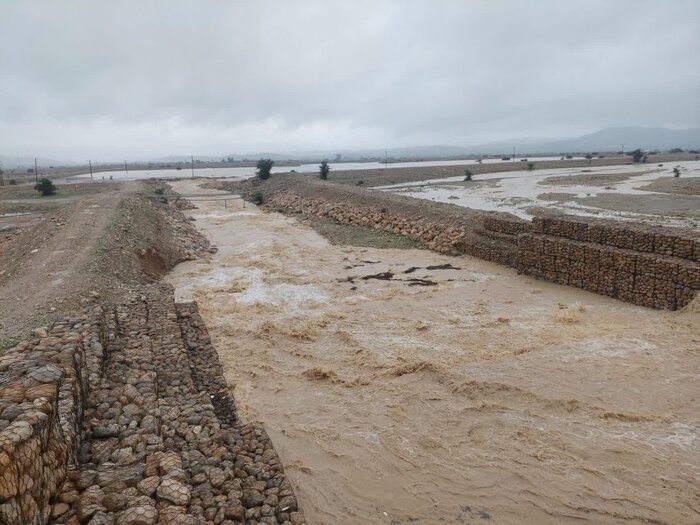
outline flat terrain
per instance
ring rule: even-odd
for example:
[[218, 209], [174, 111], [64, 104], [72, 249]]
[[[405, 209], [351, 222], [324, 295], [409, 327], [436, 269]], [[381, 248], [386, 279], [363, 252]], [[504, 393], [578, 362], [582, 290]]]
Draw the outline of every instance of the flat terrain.
[[[243, 417], [262, 420], [270, 434], [309, 523], [504, 523], [508, 524], [613, 523], [690, 523], [697, 521], [700, 459], [698, 400], [700, 396], [700, 303], [676, 313], [647, 310], [575, 289], [537, 281], [490, 263], [468, 257], [449, 257], [422, 250], [370, 248], [332, 244], [300, 221], [251, 206], [193, 199], [199, 208], [190, 212], [197, 226], [220, 250], [209, 259], [182, 263], [168, 276], [179, 300], [196, 300], [221, 359]], [[214, 195], [217, 190], [202, 190], [192, 181], [174, 184], [180, 193]], [[436, 283], [430, 287], [410, 284], [413, 277]], [[377, 276], [389, 270], [396, 276], [390, 281]]]
[[542, 180], [538, 181], [538, 184], [548, 186], [572, 186], [583, 185], [595, 187], [600, 186], [606, 186], [610, 184], [626, 181], [635, 176], [641, 175], [645, 172], [620, 173], [582, 173], [577, 175], [557, 176], [548, 177]]
[[45, 212], [57, 210], [84, 197], [92, 195], [119, 191], [117, 185], [111, 184], [77, 183], [75, 184], [64, 184], [58, 185], [58, 190], [55, 195], [43, 196], [34, 189], [33, 184], [24, 184], [0, 187], [0, 215], [8, 213]]
[[686, 177], [680, 178], [670, 177], [661, 177], [642, 187], [639, 189], [650, 191], [665, 193], [685, 195], [700, 195], [700, 177]]

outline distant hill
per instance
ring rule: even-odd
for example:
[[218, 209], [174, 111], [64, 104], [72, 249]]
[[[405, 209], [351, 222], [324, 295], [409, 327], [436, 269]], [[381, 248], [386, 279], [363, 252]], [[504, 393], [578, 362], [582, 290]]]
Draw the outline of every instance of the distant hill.
[[391, 158], [439, 158], [469, 155], [487, 155], [510, 154], [515, 147], [516, 155], [537, 154], [552, 154], [586, 152], [606, 152], [619, 151], [624, 143], [625, 152], [639, 148], [647, 150], [659, 150], [666, 151], [673, 148], [692, 149], [700, 149], [700, 128], [679, 130], [657, 127], [612, 127], [579, 137], [560, 139], [538, 139], [526, 138], [467, 146], [448, 146], [440, 145], [376, 149], [321, 151], [272, 152], [233, 154], [234, 159], [244, 158], [253, 159], [265, 157], [275, 160], [290, 159], [334, 159], [337, 153], [345, 160], [357, 160], [365, 158], [384, 158], [385, 154]]
[[[221, 156], [210, 156], [194, 155], [195, 160], [207, 162], [217, 162], [224, 158], [231, 157], [237, 161], [270, 158], [278, 162], [291, 161], [317, 161], [325, 158], [333, 162], [339, 154], [344, 161], [354, 161], [370, 159], [382, 159], [386, 156], [393, 159], [405, 158], [422, 159], [469, 156], [474, 155], [492, 155], [511, 154], [514, 147], [517, 156], [540, 154], [607, 152], [619, 151], [624, 143], [625, 152], [636, 149], [668, 151], [673, 148], [690, 149], [700, 149], [700, 128], [688, 129], [670, 129], [662, 127], [609, 127], [593, 133], [573, 138], [545, 139], [522, 138], [476, 145], [455, 146], [437, 145], [393, 148], [318, 150], [296, 151], [275, 151], [222, 154]], [[0, 155], [0, 161], [5, 169], [28, 168], [33, 167], [34, 159], [29, 157], [16, 157]], [[190, 155], [174, 155], [157, 158], [140, 158], [139, 162], [152, 162], [165, 163], [190, 162]], [[74, 165], [75, 163], [53, 159], [39, 158], [38, 162], [40, 167]]]
[[660, 127], [613, 127], [603, 129], [594, 133], [575, 138], [561, 140], [544, 143], [527, 145], [531, 152], [539, 152], [543, 153], [558, 152], [620, 151], [622, 144], [627, 152], [637, 148], [648, 150], [668, 150], [673, 148], [692, 149], [700, 149], [700, 128], [693, 129], [677, 130]]

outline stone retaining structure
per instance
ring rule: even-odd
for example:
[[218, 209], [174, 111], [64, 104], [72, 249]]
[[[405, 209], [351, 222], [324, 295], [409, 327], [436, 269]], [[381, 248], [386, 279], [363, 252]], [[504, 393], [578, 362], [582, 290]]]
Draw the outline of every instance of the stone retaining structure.
[[88, 308], [85, 315], [66, 319], [54, 326], [50, 333], [38, 332], [39, 336], [5, 352], [0, 358], [0, 524], [46, 523], [50, 515], [52, 499], [56, 494], [68, 470], [77, 464], [76, 454], [81, 442], [80, 423], [91, 377], [88, 367], [101, 352], [103, 339], [100, 326], [104, 319], [104, 313], [98, 305]]
[[597, 220], [586, 220], [570, 217], [535, 217], [532, 222], [531, 233], [518, 234], [518, 269], [523, 273], [561, 284], [570, 285], [646, 307], [675, 310], [690, 303], [700, 288], [700, 237], [690, 232]]
[[463, 218], [445, 209], [442, 222], [435, 217], [443, 208], [435, 207], [429, 220], [420, 214], [420, 207], [395, 206], [387, 199], [385, 207], [378, 204], [376, 194], [364, 204], [349, 201], [337, 190], [330, 188], [319, 193], [329, 198], [323, 199], [297, 194], [294, 190], [268, 194], [267, 201], [270, 206], [302, 214], [330, 218], [338, 222], [390, 232], [405, 236], [437, 252], [449, 254], [466, 254], [515, 268], [522, 273], [541, 279], [585, 289], [589, 291], [647, 307], [675, 310], [689, 304], [700, 288], [700, 233], [691, 231], [565, 216], [537, 217], [531, 222], [506, 214], [488, 213], [467, 215]]
[[175, 306], [172, 287], [160, 284], [139, 287], [131, 299], [109, 310], [92, 303], [82, 315], [65, 319], [47, 332], [10, 350], [0, 357], [0, 524], [11, 525], [36, 523], [108, 525], [163, 524], [297, 524], [305, 522], [271, 441], [259, 423], [240, 423], [220, 363], [194, 303]]

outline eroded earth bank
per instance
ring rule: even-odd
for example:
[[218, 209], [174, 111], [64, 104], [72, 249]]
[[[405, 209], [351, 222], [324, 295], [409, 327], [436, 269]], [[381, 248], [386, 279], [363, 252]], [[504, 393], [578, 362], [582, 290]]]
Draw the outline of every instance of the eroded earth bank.
[[[699, 516], [700, 443], [698, 439], [700, 312], [697, 300], [679, 312], [650, 310], [580, 290], [531, 279], [504, 267], [467, 256], [453, 257], [417, 249], [383, 249], [333, 245], [299, 220], [235, 201], [193, 199], [198, 209], [188, 211], [196, 226], [220, 251], [210, 257], [179, 264], [166, 279], [175, 286], [177, 302], [196, 301], [221, 360], [242, 419], [263, 421], [309, 523], [693, 523]], [[201, 189], [193, 180], [174, 183], [177, 192], [216, 198], [220, 191]]]

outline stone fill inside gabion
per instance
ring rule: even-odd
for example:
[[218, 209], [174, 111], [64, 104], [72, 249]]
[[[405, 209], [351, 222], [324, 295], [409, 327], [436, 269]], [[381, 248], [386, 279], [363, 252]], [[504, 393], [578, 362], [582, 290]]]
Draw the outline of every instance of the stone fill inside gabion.
[[130, 301], [108, 310], [93, 304], [83, 315], [69, 318], [53, 327], [47, 336], [25, 342], [0, 357], [0, 523], [111, 524], [168, 524], [305, 523], [296, 500], [271, 441], [260, 424], [240, 422], [223, 371], [195, 304], [175, 305], [172, 288], [159, 284], [144, 286]]

